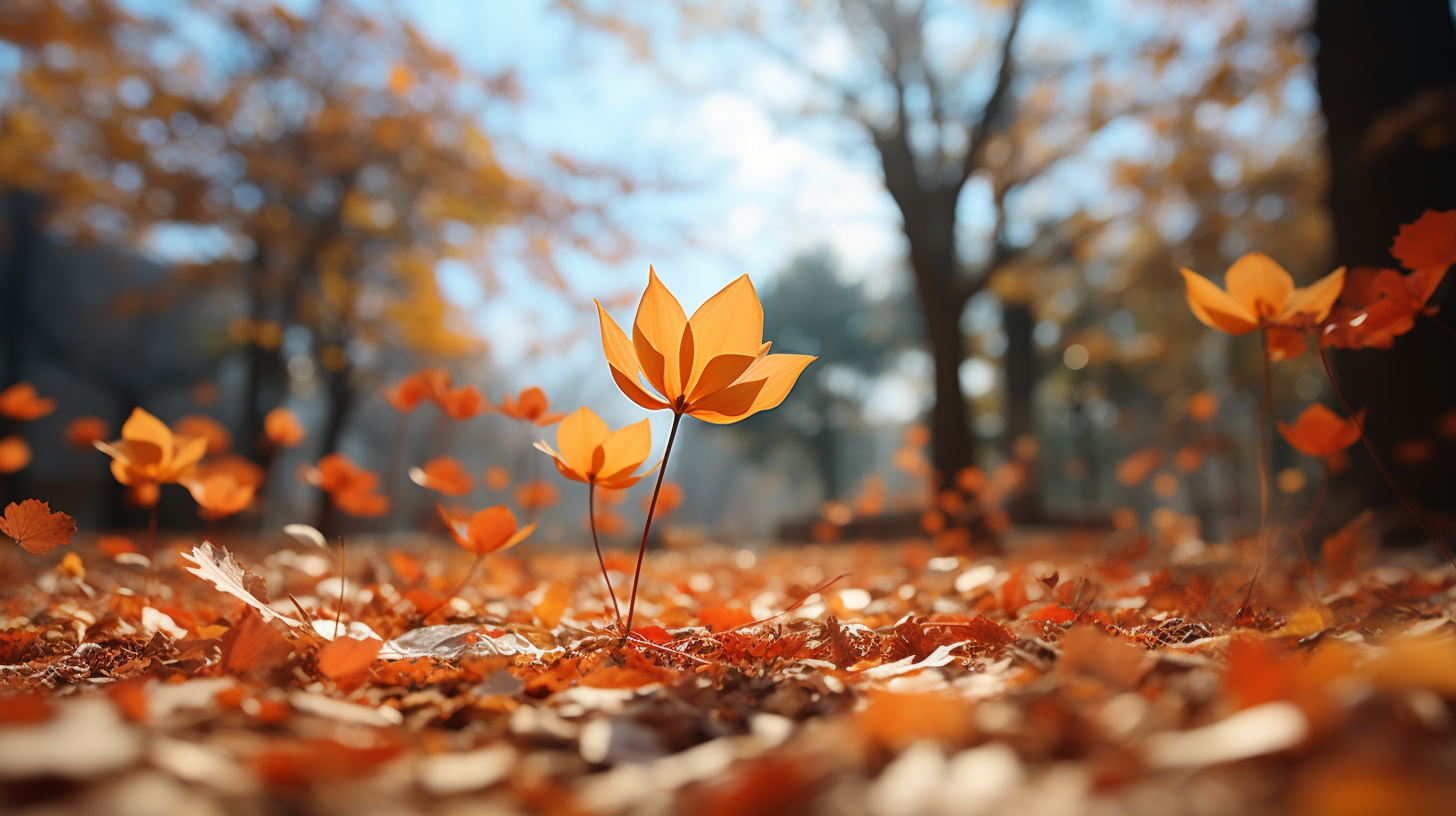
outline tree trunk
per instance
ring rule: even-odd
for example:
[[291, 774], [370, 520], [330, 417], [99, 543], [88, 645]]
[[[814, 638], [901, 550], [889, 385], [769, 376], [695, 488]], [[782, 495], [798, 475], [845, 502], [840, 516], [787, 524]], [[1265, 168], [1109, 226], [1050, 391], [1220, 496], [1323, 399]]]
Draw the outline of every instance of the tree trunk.
[[[1036, 441], [1034, 422], [1034, 390], [1038, 379], [1033, 334], [1034, 322], [1029, 303], [1007, 301], [1002, 304], [1002, 324], [1008, 341], [1003, 361], [1005, 374], [1005, 437], [1010, 459], [1017, 460], [1020, 440]], [[1014, 520], [1024, 523], [1039, 520], [1040, 506], [1036, 473], [1037, 458], [1033, 456], [1024, 462], [1028, 469], [1026, 482], [1007, 508]]]
[[971, 411], [961, 391], [959, 370], [965, 356], [965, 341], [959, 326], [959, 309], [952, 313], [943, 300], [921, 295], [934, 370], [933, 376], [935, 401], [931, 414], [932, 464], [937, 475], [937, 487], [952, 484], [958, 472], [974, 464], [975, 444], [970, 432]]
[[[34, 260], [41, 238], [39, 220], [44, 204], [40, 195], [15, 189], [7, 194], [3, 262], [0, 266], [0, 351], [0, 391], [22, 380], [25, 341], [29, 324], [29, 294], [31, 281], [36, 272]], [[23, 476], [18, 472], [0, 475], [0, 494], [8, 501], [15, 500], [21, 491]], [[19, 423], [4, 421], [9, 426], [1, 434], [19, 431]]]
[[[1316, 67], [1326, 121], [1331, 167], [1330, 204], [1340, 265], [1394, 266], [1388, 249], [1401, 224], [1417, 219], [1425, 209], [1447, 210], [1456, 207], [1456, 32], [1449, 0], [1406, 0], [1400, 3], [1372, 3], [1365, 0], [1319, 0], [1313, 30], [1321, 42]], [[1353, 403], [1369, 408], [1370, 441], [1387, 453], [1404, 440], [1431, 437], [1436, 418], [1456, 404], [1456, 380], [1439, 375], [1456, 361], [1456, 351], [1440, 329], [1423, 319], [1389, 351], [1335, 352], [1334, 364]], [[1452, 509], [1456, 496], [1449, 488], [1449, 458], [1437, 456], [1424, 463], [1405, 463], [1393, 475], [1423, 504]], [[1366, 502], [1391, 503], [1392, 496], [1362, 449], [1351, 451], [1360, 470]], [[1456, 303], [1449, 282], [1434, 297], [1446, 315]]]

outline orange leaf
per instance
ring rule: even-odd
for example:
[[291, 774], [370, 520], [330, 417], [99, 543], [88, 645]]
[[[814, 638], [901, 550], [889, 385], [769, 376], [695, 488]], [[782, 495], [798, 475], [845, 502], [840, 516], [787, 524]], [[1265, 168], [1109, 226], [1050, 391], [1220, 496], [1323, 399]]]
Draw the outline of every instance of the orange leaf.
[[55, 410], [57, 402], [53, 399], [39, 397], [37, 390], [31, 383], [21, 381], [0, 392], [0, 416], [21, 421], [31, 421], [46, 416]]
[[383, 646], [383, 641], [375, 637], [358, 638], [351, 636], [342, 636], [326, 644], [319, 652], [318, 667], [322, 674], [332, 679], [346, 678], [364, 671], [374, 662]]
[[17, 472], [28, 466], [32, 460], [32, 449], [28, 443], [23, 437], [16, 435], [0, 438], [0, 474], [7, 474]]
[[1394, 241], [1390, 251], [1407, 269], [1420, 270], [1451, 267], [1456, 261], [1456, 210], [1441, 212], [1428, 210], [1412, 224], [1403, 225]]
[[70, 516], [64, 513], [50, 511], [48, 504], [34, 499], [27, 499], [19, 504], [11, 503], [5, 509], [0, 521], [0, 532], [13, 539], [28, 552], [39, 555], [45, 554], [58, 545], [69, 545], [76, 530], [76, 524]]
[[572, 592], [569, 586], [559, 581], [552, 581], [546, 588], [543, 598], [534, 608], [533, 613], [546, 629], [554, 629], [560, 622], [572, 599]]

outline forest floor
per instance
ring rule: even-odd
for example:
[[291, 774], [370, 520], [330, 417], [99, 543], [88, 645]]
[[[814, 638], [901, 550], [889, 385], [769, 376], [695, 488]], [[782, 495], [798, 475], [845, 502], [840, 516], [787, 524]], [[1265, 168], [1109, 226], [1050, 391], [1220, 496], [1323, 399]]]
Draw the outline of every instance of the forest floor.
[[[649, 556], [633, 641], [622, 645], [593, 554], [536, 551], [487, 558], [457, 599], [441, 604], [469, 566], [452, 543], [408, 551], [351, 545], [343, 601], [334, 553], [283, 542], [243, 548], [238, 558], [185, 541], [162, 544], [153, 573], [114, 539], [79, 543], [42, 559], [11, 554], [0, 583], [0, 811], [10, 815], [113, 814], [701, 813], [706, 814], [1430, 814], [1456, 812], [1456, 570], [1379, 554], [1358, 523], [1331, 538], [1309, 571], [1297, 557], [1263, 570], [1250, 595], [1256, 545], [1164, 547], [1134, 534], [1026, 536], [1004, 556], [945, 555], [921, 544], [786, 547], [757, 552], [712, 546]], [[632, 557], [613, 551], [608, 558], [625, 613]]]

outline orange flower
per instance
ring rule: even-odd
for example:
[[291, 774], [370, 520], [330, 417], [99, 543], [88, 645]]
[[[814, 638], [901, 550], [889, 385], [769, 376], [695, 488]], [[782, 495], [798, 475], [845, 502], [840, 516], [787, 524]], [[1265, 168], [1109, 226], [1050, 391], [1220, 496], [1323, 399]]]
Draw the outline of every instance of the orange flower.
[[51, 512], [47, 503], [32, 499], [27, 499], [19, 504], [11, 503], [5, 509], [0, 521], [0, 533], [13, 539], [20, 547], [33, 554], [44, 555], [58, 545], [69, 545], [76, 530], [76, 524], [70, 516], [59, 511]]
[[508, 468], [498, 465], [493, 465], [486, 468], [483, 475], [483, 482], [487, 488], [493, 491], [502, 491], [509, 487], [513, 479], [513, 474]]
[[415, 410], [419, 404], [429, 394], [429, 387], [421, 372], [416, 372], [405, 377], [393, 386], [385, 387], [381, 392], [385, 399], [400, 413], [409, 413]]
[[41, 418], [53, 412], [56, 407], [56, 400], [39, 397], [37, 390], [31, 383], [21, 381], [0, 392], [0, 416], [21, 421], [29, 421]]
[[[596, 529], [600, 535], [619, 535], [628, 531], [626, 519], [620, 514], [609, 508], [603, 508], [596, 513]], [[583, 516], [582, 523], [583, 529], [590, 530], [592, 520], [590, 516]]]
[[1302, 412], [1292, 427], [1281, 420], [1278, 424], [1279, 431], [1289, 444], [1300, 452], [1312, 457], [1327, 457], [1338, 453], [1351, 445], [1360, 438], [1365, 412], [1362, 408], [1353, 420], [1340, 417], [1322, 404], [1314, 403]]
[[182, 482], [199, 506], [199, 515], [206, 520], [219, 520], [235, 514], [247, 508], [252, 502], [256, 489], [254, 485], [240, 482], [231, 472], [217, 471], [202, 477], [194, 476], [186, 478]]
[[1350, 349], [1373, 348], [1388, 349], [1393, 345], [1395, 338], [1411, 330], [1418, 315], [1435, 312], [1426, 305], [1444, 278], [1446, 268], [1418, 270], [1406, 276], [1392, 269], [1357, 268], [1349, 274], [1338, 304], [1333, 309], [1321, 339], [1325, 346]]
[[556, 436], [559, 453], [543, 440], [535, 444], [536, 448], [551, 456], [559, 472], [568, 479], [599, 486], [609, 490], [620, 490], [631, 486], [653, 470], [656, 466], [641, 474], [633, 475], [649, 455], [651, 447], [651, 430], [649, 420], [644, 420], [611, 433], [605, 422], [587, 407], [582, 407], [565, 418], [558, 428]]
[[1181, 270], [1185, 281], [1189, 305], [1196, 317], [1206, 325], [1236, 336], [1259, 328], [1311, 329], [1320, 324], [1329, 313], [1343, 286], [1344, 268], [1340, 268], [1306, 288], [1296, 288], [1290, 274], [1266, 254], [1256, 252], [1244, 255], [1231, 266], [1225, 276], [1226, 292], [1204, 277], [1185, 268]]
[[468, 419], [491, 410], [493, 406], [487, 401], [476, 387], [472, 385], [466, 385], [452, 390], [444, 394], [440, 403], [441, 410], [448, 416], [456, 421]]
[[231, 432], [219, 421], [209, 416], [193, 414], [182, 417], [174, 424], [173, 429], [178, 436], [206, 439], [207, 443], [207, 453], [214, 455], [224, 453], [230, 449], [233, 439]]
[[458, 544], [468, 551], [481, 555], [507, 549], [526, 539], [536, 528], [535, 522], [520, 529], [514, 515], [504, 504], [483, 509], [466, 518], [453, 514], [437, 504], [438, 510], [447, 527]]
[[498, 410], [505, 415], [518, 420], [535, 423], [540, 426], [548, 426], [564, 419], [565, 413], [548, 413], [549, 401], [544, 391], [538, 387], [531, 387], [520, 392], [519, 396], [513, 399], [509, 393], [505, 394]]
[[384, 515], [389, 509], [389, 503], [388, 498], [380, 494], [371, 492], [344, 492], [330, 495], [331, 500], [338, 509], [348, 515], [358, 518], [376, 518]]
[[462, 496], [472, 491], [475, 485], [474, 478], [457, 459], [447, 456], [441, 456], [430, 460], [422, 467], [410, 468], [408, 472], [410, 480], [423, 487], [450, 496]]
[[193, 469], [190, 478], [197, 480], [206, 480], [220, 474], [225, 474], [231, 477], [240, 485], [247, 485], [257, 489], [264, 485], [266, 474], [262, 467], [242, 456], [235, 454], [228, 454], [217, 458], [201, 462]]
[[306, 430], [295, 412], [287, 408], [277, 407], [268, 412], [264, 419], [264, 431], [267, 438], [277, 446], [285, 448], [294, 448], [301, 444], [306, 437]]
[[32, 460], [33, 456], [31, 447], [23, 437], [16, 435], [0, 438], [0, 474], [7, 474], [17, 472], [28, 466]]
[[[707, 300], [690, 318], [649, 268], [649, 284], [638, 306], [631, 340], [597, 302], [604, 349], [616, 383], [627, 397], [646, 409], [669, 409], [717, 424], [735, 423], [760, 411], [772, 409], [781, 403], [813, 356], [768, 353], [771, 344], [762, 342], [763, 309], [746, 274]], [[643, 376], [661, 398], [654, 396], [639, 383]]]
[[95, 447], [112, 457], [111, 470], [116, 479], [124, 485], [175, 483], [186, 476], [207, 451], [209, 441], [204, 438], [192, 438], [176, 435], [162, 422], [141, 408], [136, 408], [121, 429], [121, 439], [110, 442], [96, 442]]
[[331, 500], [338, 509], [349, 515], [362, 518], [374, 518], [388, 512], [389, 502], [385, 496], [373, 492], [380, 481], [378, 474], [355, 464], [352, 460], [340, 453], [331, 453], [321, 458], [316, 466], [304, 465], [299, 469], [300, 476], [307, 482], [329, 494]]
[[96, 442], [107, 439], [111, 434], [111, 427], [108, 422], [98, 417], [92, 416], [81, 416], [73, 419], [66, 425], [64, 433], [68, 444], [77, 449], [88, 450], [92, 448]]
[[452, 389], [452, 378], [449, 372], [441, 368], [435, 367], [428, 367], [420, 370], [417, 374], [421, 381], [425, 397], [437, 405], [442, 407]]
[[[662, 485], [655, 512], [656, 517], [663, 517], [673, 512], [683, 504], [685, 497], [683, 489], [675, 483], [666, 482]], [[651, 495], [643, 497], [643, 512], [648, 512], [651, 502]]]
[[559, 499], [559, 494], [556, 488], [545, 480], [537, 480], [526, 482], [517, 487], [514, 493], [514, 497], [517, 503], [525, 509], [532, 511], [539, 510], [556, 504]]

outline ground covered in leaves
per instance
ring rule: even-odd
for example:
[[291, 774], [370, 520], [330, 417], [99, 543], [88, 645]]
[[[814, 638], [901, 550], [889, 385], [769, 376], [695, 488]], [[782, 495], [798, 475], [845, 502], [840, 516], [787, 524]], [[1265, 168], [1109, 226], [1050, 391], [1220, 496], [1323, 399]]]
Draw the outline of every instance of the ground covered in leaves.
[[[1456, 571], [1415, 562], [1367, 566], [1371, 545], [1358, 523], [1330, 540], [1311, 572], [1298, 562], [1266, 569], [1249, 597], [1254, 545], [1164, 548], [1134, 534], [1019, 536], [1002, 557], [950, 556], [919, 544], [741, 550], [713, 547], [651, 555], [638, 608], [638, 640], [622, 646], [593, 556], [535, 551], [489, 557], [458, 598], [443, 602], [470, 564], [446, 541], [349, 542], [343, 594], [333, 553], [280, 539], [227, 549], [179, 541], [163, 547], [150, 579], [141, 558], [115, 539], [78, 543], [64, 559], [9, 559], [0, 588], [0, 810], [7, 814], [515, 813], [908, 814], [1442, 813], [1455, 809]], [[614, 582], [628, 584], [632, 558], [609, 553]]]

